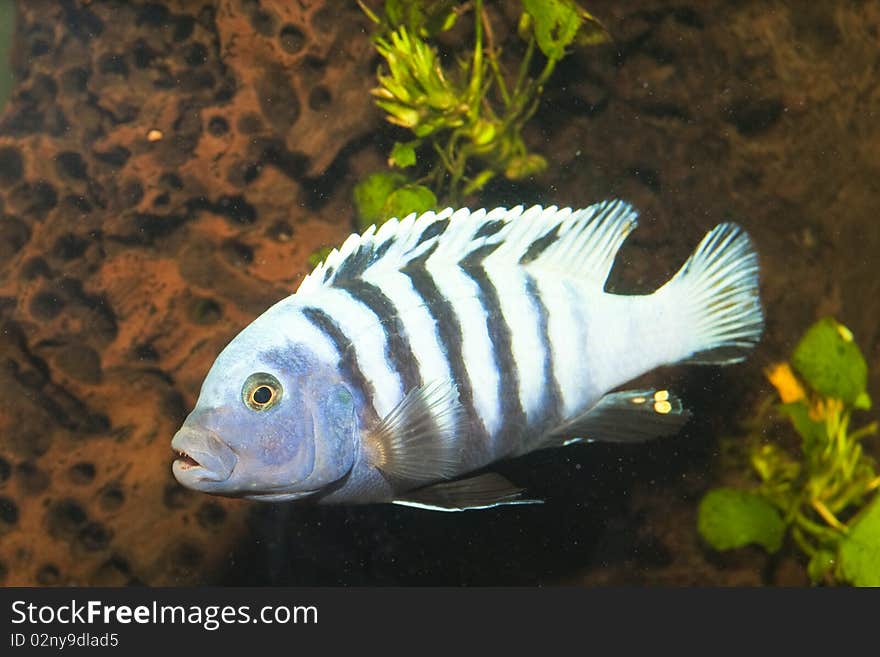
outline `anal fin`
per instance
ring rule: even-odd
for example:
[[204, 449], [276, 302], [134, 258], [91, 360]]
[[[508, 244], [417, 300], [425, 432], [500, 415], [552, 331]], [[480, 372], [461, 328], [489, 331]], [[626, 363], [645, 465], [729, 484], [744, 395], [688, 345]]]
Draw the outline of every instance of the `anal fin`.
[[423, 509], [449, 512], [469, 510], [485, 509], [509, 505], [542, 504], [543, 500], [523, 498], [524, 489], [517, 487], [497, 473], [486, 473], [469, 478], [440, 483], [407, 493], [402, 497], [391, 501], [395, 504]]
[[591, 409], [550, 432], [542, 447], [554, 447], [580, 443], [601, 441], [618, 442], [639, 442], [677, 433], [690, 416], [678, 398], [667, 390], [644, 389], [616, 392], [605, 395]]

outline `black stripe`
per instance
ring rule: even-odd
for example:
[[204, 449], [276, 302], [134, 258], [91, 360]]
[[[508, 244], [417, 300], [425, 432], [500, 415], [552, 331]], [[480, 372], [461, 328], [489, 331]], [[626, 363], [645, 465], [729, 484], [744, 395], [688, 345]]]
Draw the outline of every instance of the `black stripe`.
[[338, 324], [331, 316], [321, 309], [313, 307], [305, 307], [302, 311], [303, 315], [319, 330], [327, 336], [333, 344], [340, 357], [340, 368], [344, 377], [361, 393], [375, 416], [375, 409], [373, 402], [375, 391], [371, 382], [367, 380], [359, 366], [356, 350], [352, 342], [344, 333]]
[[507, 223], [505, 220], [500, 219], [486, 222], [474, 235], [474, 239], [486, 236], [490, 236], [495, 234], [501, 230]]
[[502, 422], [499, 434], [507, 445], [517, 445], [526, 426], [527, 420], [519, 395], [519, 375], [513, 351], [511, 330], [502, 313], [498, 292], [483, 266], [479, 264], [474, 266], [463, 266], [464, 270], [476, 283], [479, 289], [478, 298], [486, 313], [488, 330], [493, 352], [494, 364], [499, 373], [499, 380], [497, 393], [501, 404]]
[[386, 336], [386, 357], [392, 368], [400, 375], [404, 394], [422, 385], [422, 381], [417, 360], [414, 356], [406, 329], [398, 311], [392, 300], [383, 293], [380, 288], [359, 278], [337, 286], [347, 292], [351, 297], [371, 310], [376, 316]]
[[488, 435], [474, 404], [472, 385], [465, 367], [462, 344], [463, 340], [462, 328], [454, 307], [441, 293], [425, 265], [426, 260], [432, 255], [437, 246], [436, 243], [423, 255], [407, 264], [401, 271], [411, 279], [414, 290], [422, 299], [435, 324], [437, 337], [442, 350], [448, 361], [454, 382], [458, 387], [459, 397], [476, 437], [480, 443], [485, 444]]
[[544, 352], [543, 367], [543, 382], [542, 419], [540, 423], [540, 432], [543, 433], [559, 425], [562, 414], [562, 398], [558, 383], [555, 377], [555, 369], [552, 348], [549, 331], [549, 315], [548, 310], [541, 298], [536, 282], [530, 274], [526, 273], [526, 293], [533, 305], [538, 319], [540, 336]]
[[[370, 246], [361, 246], [342, 261], [332, 283], [335, 287], [339, 283], [358, 279], [369, 266], [380, 260], [395, 242], [395, 238], [387, 238], [379, 247], [374, 249]], [[325, 271], [323, 281], [328, 282], [337, 270], [332, 266], [328, 266]]]
[[460, 266], [464, 269], [480, 267], [483, 261], [487, 257], [501, 246], [501, 242], [495, 242], [497, 243], [486, 244], [472, 251], [460, 261]]
[[396, 237], [388, 237], [378, 248], [374, 250], [370, 259], [370, 264], [374, 263], [381, 259], [392, 245], [396, 242]]
[[345, 258], [339, 265], [337, 273], [334, 279], [334, 283], [350, 280], [352, 280], [361, 275], [371, 262], [372, 248], [362, 244]]
[[444, 232], [449, 223], [449, 218], [439, 219], [433, 222], [424, 229], [413, 248], [417, 247], [426, 241]]
[[530, 263], [536, 259], [552, 244], [558, 239], [561, 224], [557, 223], [555, 226], [541, 237], [533, 241], [519, 261], [523, 265]]

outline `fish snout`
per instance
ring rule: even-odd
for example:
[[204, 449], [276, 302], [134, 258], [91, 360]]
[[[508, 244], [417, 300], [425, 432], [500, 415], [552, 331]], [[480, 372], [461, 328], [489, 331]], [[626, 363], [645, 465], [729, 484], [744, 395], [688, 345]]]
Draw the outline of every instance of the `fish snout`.
[[221, 440], [217, 434], [209, 430], [184, 425], [173, 437], [171, 447], [180, 456], [174, 462], [172, 468], [174, 476], [182, 485], [193, 488], [200, 488], [200, 482], [222, 482], [229, 479], [238, 460], [237, 456], [229, 446]]

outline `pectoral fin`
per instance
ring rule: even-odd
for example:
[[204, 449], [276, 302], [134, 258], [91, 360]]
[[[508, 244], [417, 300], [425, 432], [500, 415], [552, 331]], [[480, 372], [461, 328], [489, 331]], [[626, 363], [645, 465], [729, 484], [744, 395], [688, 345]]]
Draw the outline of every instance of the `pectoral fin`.
[[677, 433], [690, 416], [677, 397], [666, 390], [647, 389], [617, 392], [606, 395], [588, 411], [555, 429], [548, 436], [542, 447], [553, 447], [595, 441], [626, 442], [640, 442], [658, 437]]
[[487, 473], [470, 478], [437, 484], [411, 492], [400, 498], [392, 501], [395, 504], [423, 509], [449, 512], [454, 511], [485, 509], [508, 505], [541, 504], [542, 500], [523, 498], [524, 489], [517, 487], [497, 473]]
[[460, 455], [456, 437], [462, 435], [465, 415], [459, 399], [456, 386], [449, 381], [430, 383], [410, 391], [392, 411], [364, 438], [373, 465], [392, 481], [410, 487], [452, 477], [459, 473]]

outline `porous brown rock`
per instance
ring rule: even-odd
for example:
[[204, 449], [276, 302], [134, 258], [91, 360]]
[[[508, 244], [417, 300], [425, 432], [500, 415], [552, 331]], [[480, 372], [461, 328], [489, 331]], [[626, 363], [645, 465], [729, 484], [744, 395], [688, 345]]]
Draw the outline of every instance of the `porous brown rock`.
[[380, 118], [369, 97], [374, 62], [366, 32], [369, 23], [355, 5], [330, 9], [326, 3], [219, 0], [211, 2], [37, 2], [20, 2], [14, 53], [18, 87], [0, 119], [0, 305], [2, 316], [0, 384], [0, 557], [4, 584], [175, 584], [197, 582], [220, 561], [241, 529], [245, 504], [212, 499], [183, 491], [172, 478], [169, 440], [192, 405], [204, 374], [223, 345], [261, 311], [290, 292], [307, 270], [307, 256], [320, 246], [337, 243], [351, 230], [350, 195], [340, 151], [374, 127]]

